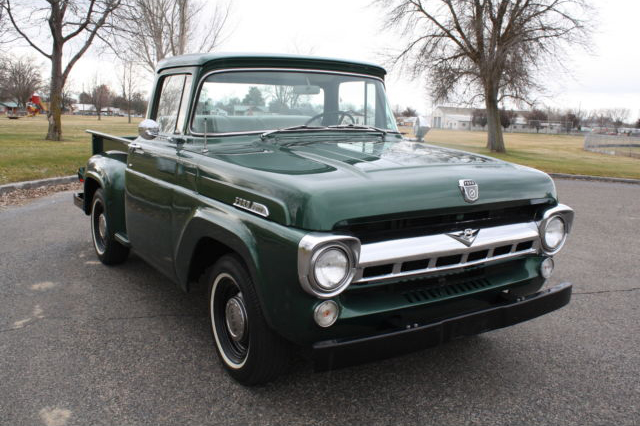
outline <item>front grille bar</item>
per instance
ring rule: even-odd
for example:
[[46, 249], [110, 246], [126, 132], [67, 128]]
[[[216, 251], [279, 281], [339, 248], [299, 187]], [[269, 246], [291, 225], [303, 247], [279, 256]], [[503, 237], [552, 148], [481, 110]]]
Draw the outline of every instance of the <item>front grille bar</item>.
[[404, 278], [426, 276], [485, 263], [538, 253], [540, 249], [540, 240], [538, 228], [535, 222], [528, 222], [480, 229], [470, 247], [446, 234], [433, 235], [386, 241], [362, 245], [356, 274], [352, 282], [353, 284], [376, 283]]

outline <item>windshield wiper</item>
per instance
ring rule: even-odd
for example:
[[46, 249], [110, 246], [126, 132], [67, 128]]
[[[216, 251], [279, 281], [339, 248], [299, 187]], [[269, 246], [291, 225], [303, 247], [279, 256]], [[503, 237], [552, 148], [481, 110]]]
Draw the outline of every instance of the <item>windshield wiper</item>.
[[365, 130], [376, 131], [381, 133], [385, 136], [388, 132], [387, 130], [379, 128], [374, 126], [366, 125], [344, 124], [342, 125], [333, 125], [327, 126], [328, 128], [337, 129], [344, 129]]
[[335, 131], [333, 130], [341, 131], [345, 130], [349, 131], [353, 130], [354, 131], [362, 130], [376, 132], [380, 133], [383, 137], [387, 135], [388, 131], [377, 127], [366, 125], [359, 125], [350, 124], [346, 125], [340, 125], [318, 126], [299, 125], [272, 130], [262, 133], [260, 137], [264, 141], [272, 135], [279, 133], [283, 133], [301, 131]]
[[309, 131], [318, 130], [325, 130], [328, 128], [325, 126], [314, 126], [302, 125], [294, 126], [276, 129], [265, 132], [260, 135], [261, 139], [264, 140], [273, 134], [290, 131], [305, 130], [311, 130]]

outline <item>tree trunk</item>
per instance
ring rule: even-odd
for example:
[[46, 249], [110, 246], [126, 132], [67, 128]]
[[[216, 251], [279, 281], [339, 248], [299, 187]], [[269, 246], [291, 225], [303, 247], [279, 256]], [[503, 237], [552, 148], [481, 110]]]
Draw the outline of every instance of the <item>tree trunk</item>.
[[502, 153], [506, 152], [505, 146], [504, 144], [502, 128], [500, 118], [500, 114], [497, 101], [489, 96], [486, 96], [486, 103], [488, 134], [487, 147], [490, 151]]
[[50, 94], [50, 101], [49, 110], [47, 114], [48, 122], [49, 122], [46, 140], [58, 141], [62, 140], [61, 108], [62, 102], [62, 90], [64, 85], [62, 69], [62, 48], [54, 44], [53, 51], [51, 58], [52, 69], [51, 71]]

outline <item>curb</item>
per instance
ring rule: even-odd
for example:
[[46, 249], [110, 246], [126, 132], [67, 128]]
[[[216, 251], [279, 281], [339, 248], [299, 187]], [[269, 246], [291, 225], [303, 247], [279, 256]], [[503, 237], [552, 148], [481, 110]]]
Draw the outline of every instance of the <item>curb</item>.
[[548, 173], [550, 177], [556, 178], [582, 180], [599, 181], [604, 182], [619, 183], [636, 184], [640, 185], [640, 179], [619, 178], [611, 177], [594, 176], [586, 175], [563, 174], [561, 173]]
[[36, 180], [19, 182], [11, 183], [3, 185], [0, 185], [0, 195], [1, 195], [18, 190], [25, 189], [30, 189], [49, 186], [71, 183], [78, 180], [77, 175], [73, 175], [61, 177], [51, 178]]

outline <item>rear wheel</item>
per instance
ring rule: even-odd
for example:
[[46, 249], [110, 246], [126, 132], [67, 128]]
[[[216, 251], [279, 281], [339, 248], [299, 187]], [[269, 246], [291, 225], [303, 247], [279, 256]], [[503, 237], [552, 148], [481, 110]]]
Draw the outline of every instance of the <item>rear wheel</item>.
[[103, 190], [99, 187], [94, 194], [91, 210], [91, 231], [94, 248], [99, 259], [103, 263], [107, 265], [112, 265], [124, 262], [127, 258], [129, 253], [129, 248], [125, 247], [115, 240], [114, 235], [109, 222]]
[[273, 380], [287, 369], [289, 362], [289, 344], [271, 330], [265, 320], [249, 275], [240, 259], [232, 255], [225, 255], [205, 275], [209, 285], [209, 309], [212, 332], [218, 354], [227, 372], [236, 380], [245, 385], [254, 385], [266, 383]]

